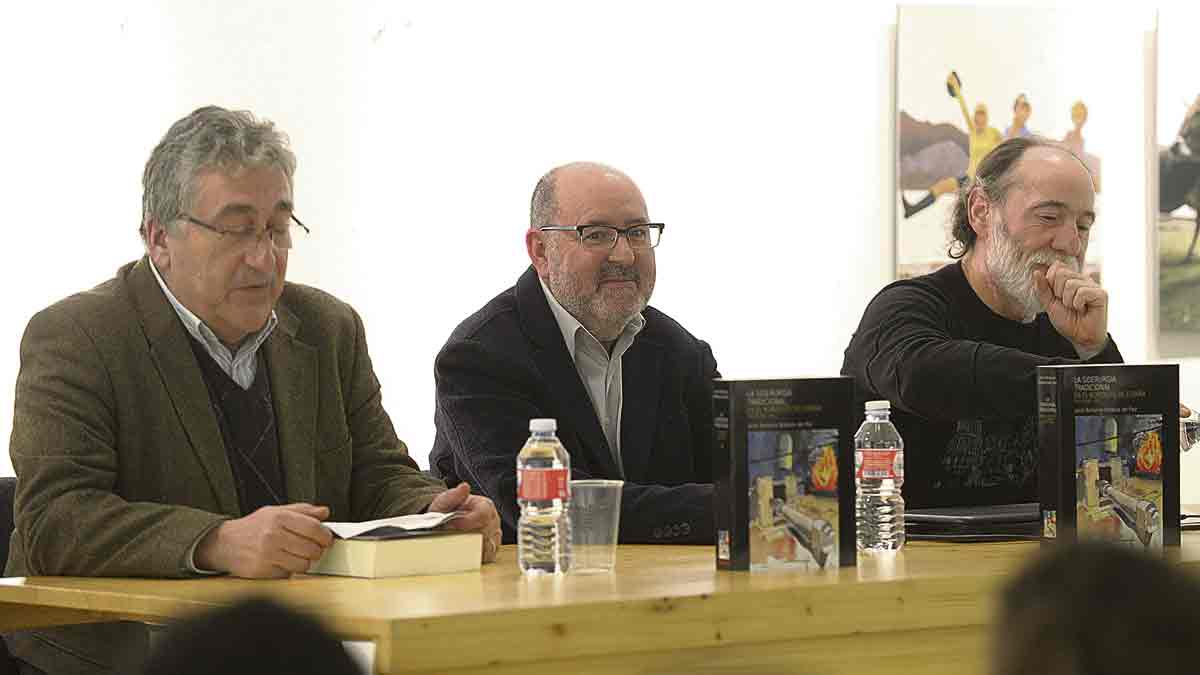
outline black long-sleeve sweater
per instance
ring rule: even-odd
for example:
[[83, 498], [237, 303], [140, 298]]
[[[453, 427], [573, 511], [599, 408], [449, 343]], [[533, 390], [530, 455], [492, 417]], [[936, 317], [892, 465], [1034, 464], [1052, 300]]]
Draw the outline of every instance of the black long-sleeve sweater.
[[[906, 474], [903, 491], [908, 507], [953, 506], [1037, 501], [1036, 366], [1081, 363], [1071, 343], [1055, 330], [1044, 313], [1029, 325], [997, 315], [980, 300], [967, 281], [960, 262], [923, 276], [889, 284], [870, 302], [845, 352], [842, 374], [854, 376], [859, 402], [884, 398], [892, 402], [892, 419], [905, 441]], [[1110, 335], [1104, 350], [1087, 363], [1121, 363], [1121, 356]]]

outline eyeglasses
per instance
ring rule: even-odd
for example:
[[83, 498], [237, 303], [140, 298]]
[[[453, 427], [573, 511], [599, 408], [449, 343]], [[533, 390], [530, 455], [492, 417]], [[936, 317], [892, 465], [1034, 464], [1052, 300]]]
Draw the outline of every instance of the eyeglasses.
[[306, 226], [293, 214], [289, 216], [289, 221], [283, 225], [269, 225], [260, 232], [257, 228], [251, 226], [240, 228], [229, 228], [221, 227], [210, 224], [188, 215], [184, 215], [183, 219], [191, 223], [202, 227], [218, 234], [222, 239], [226, 248], [230, 250], [244, 251], [253, 250], [266, 238], [274, 248], [280, 250], [291, 250], [294, 245], [294, 239], [292, 233], [292, 222], [299, 226], [307, 236], [311, 233], [310, 229]]
[[539, 227], [538, 231], [576, 231], [580, 242], [585, 248], [597, 250], [609, 250], [614, 248], [620, 236], [624, 235], [631, 248], [637, 250], [647, 250], [655, 248], [659, 244], [665, 225], [662, 223], [645, 223], [622, 229], [605, 225], [586, 225], [572, 226], [548, 225]]

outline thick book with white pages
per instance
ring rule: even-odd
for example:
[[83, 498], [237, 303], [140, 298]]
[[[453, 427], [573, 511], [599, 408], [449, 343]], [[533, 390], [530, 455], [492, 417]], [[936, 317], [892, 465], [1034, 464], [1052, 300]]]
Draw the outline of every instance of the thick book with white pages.
[[478, 571], [481, 565], [482, 535], [477, 532], [446, 531], [433, 529], [454, 518], [456, 514], [429, 513], [358, 523], [324, 523], [335, 535], [334, 542], [321, 558], [310, 566], [308, 573], [373, 578], [439, 574]]

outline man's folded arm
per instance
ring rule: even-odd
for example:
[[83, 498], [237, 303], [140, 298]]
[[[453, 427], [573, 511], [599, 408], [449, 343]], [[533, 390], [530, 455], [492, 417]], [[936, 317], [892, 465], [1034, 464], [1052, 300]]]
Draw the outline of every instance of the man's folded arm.
[[21, 344], [21, 366], [17, 381], [13, 430], [10, 451], [19, 478], [15, 504], [15, 525], [28, 575], [65, 575], [181, 577], [191, 574], [187, 557], [196, 541], [226, 517], [200, 509], [156, 503], [127, 501], [115, 493], [119, 467], [114, 396], [111, 382], [96, 346], [67, 312], [53, 307], [38, 314], [30, 322]]
[[[875, 342], [867, 354], [856, 362], [854, 375], [859, 382], [867, 382], [882, 396], [905, 410], [930, 419], [958, 419], [1025, 416], [1032, 413], [1036, 398], [1036, 370], [1038, 366], [1078, 364], [1080, 359], [1042, 356], [981, 341], [953, 338], [947, 333], [942, 320], [928, 303], [920, 300], [920, 293], [912, 289], [898, 288], [880, 295], [872, 304], [885, 303], [887, 314], [876, 329]], [[1122, 358], [1110, 336], [1103, 351], [1086, 363], [1120, 363]]]

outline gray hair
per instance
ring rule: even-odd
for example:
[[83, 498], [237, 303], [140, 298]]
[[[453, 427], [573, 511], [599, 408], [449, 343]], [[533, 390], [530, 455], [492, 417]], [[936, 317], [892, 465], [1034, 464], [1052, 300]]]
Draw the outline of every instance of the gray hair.
[[157, 222], [170, 231], [193, 205], [195, 194], [195, 179], [202, 172], [215, 169], [225, 172], [234, 172], [242, 168], [275, 166], [285, 173], [290, 186], [296, 167], [296, 159], [286, 135], [267, 120], [258, 120], [248, 111], [231, 111], [215, 106], [207, 106], [198, 109], [173, 124], [155, 148], [146, 164], [143, 176], [143, 202], [140, 234], [145, 240], [148, 222]]
[[534, 230], [553, 223], [558, 209], [556, 187], [557, 173], [560, 168], [555, 168], [543, 175], [538, 181], [532, 194], [530, 210], [530, 229]]

